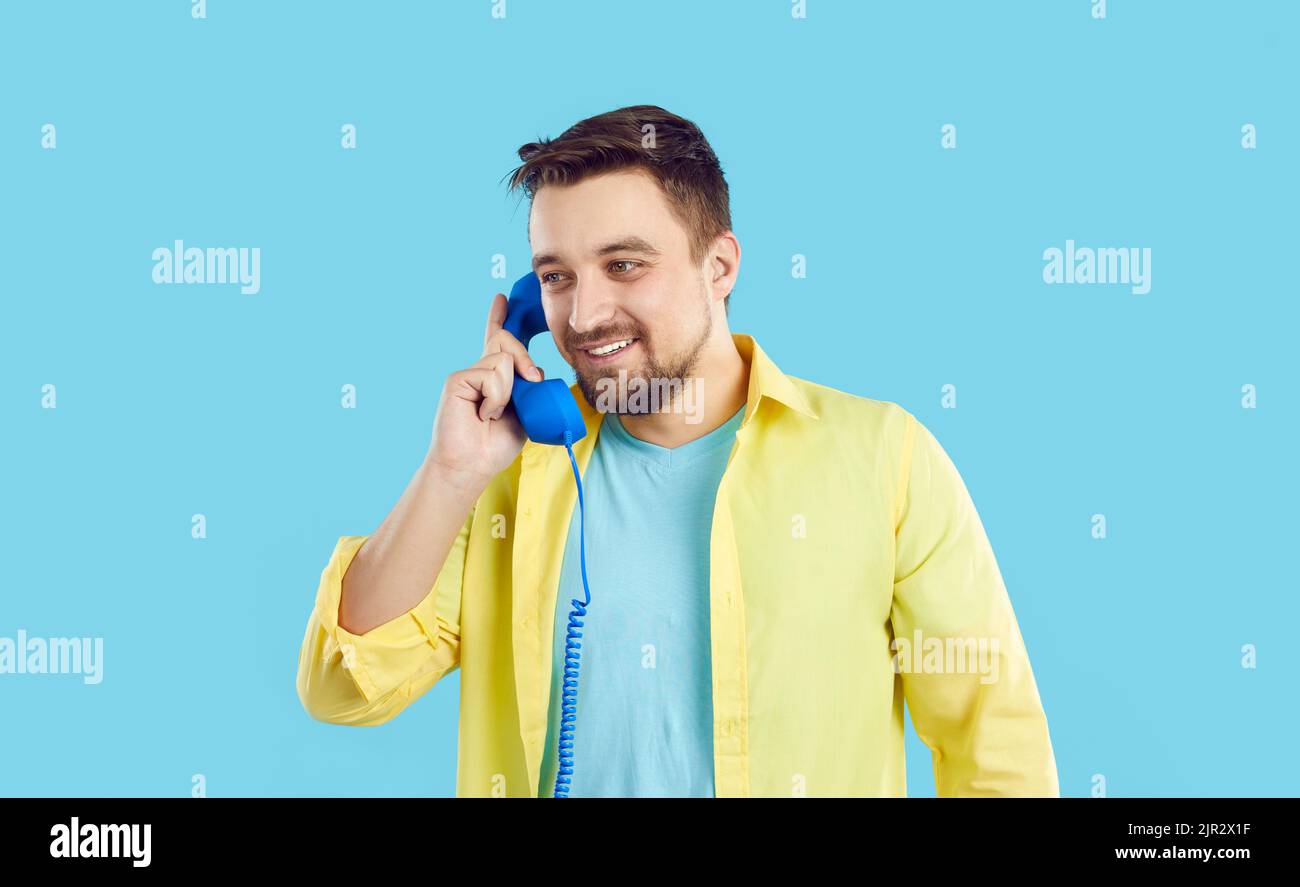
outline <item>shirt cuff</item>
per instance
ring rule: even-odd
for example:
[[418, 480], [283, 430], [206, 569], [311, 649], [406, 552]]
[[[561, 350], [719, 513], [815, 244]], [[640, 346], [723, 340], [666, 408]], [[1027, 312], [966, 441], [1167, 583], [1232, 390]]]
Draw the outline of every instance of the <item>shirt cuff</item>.
[[344, 574], [369, 536], [342, 536], [321, 576], [316, 603], [317, 617], [342, 659], [342, 664], [368, 702], [372, 702], [398, 688], [428, 662], [430, 652], [440, 645], [435, 609], [436, 587], [413, 609], [360, 635], [348, 631], [337, 624]]

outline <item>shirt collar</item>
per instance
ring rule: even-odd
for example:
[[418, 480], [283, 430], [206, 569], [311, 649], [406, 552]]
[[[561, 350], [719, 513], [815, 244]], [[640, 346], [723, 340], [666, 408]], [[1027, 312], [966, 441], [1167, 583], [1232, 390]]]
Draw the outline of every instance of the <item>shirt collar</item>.
[[[744, 333], [732, 333], [732, 339], [739, 353], [749, 366], [749, 375], [746, 410], [740, 428], [747, 426], [764, 398], [769, 398], [789, 409], [813, 419], [819, 418], [798, 387], [767, 355], [752, 336]], [[594, 435], [604, 416], [587, 402], [576, 382], [570, 388], [582, 414], [590, 438]]]
[[770, 398], [795, 411], [813, 419], [819, 418], [802, 393], [789, 376], [782, 372], [761, 348], [751, 335], [733, 332], [732, 337], [738, 351], [749, 365], [749, 383], [746, 414], [744, 423], [748, 423], [763, 398]]

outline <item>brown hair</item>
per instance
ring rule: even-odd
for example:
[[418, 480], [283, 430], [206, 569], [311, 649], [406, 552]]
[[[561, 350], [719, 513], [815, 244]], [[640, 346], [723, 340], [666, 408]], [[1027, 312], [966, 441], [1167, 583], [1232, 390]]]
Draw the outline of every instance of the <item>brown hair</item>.
[[692, 122], [651, 104], [619, 108], [578, 122], [554, 139], [543, 139], [520, 146], [518, 154], [523, 163], [510, 173], [509, 190], [521, 189], [531, 200], [539, 189], [549, 184], [570, 185], [592, 175], [628, 169], [642, 169], [651, 175], [659, 185], [670, 207], [687, 231], [693, 263], [701, 263], [714, 238], [731, 229], [728, 187], [719, 161], [700, 129]]

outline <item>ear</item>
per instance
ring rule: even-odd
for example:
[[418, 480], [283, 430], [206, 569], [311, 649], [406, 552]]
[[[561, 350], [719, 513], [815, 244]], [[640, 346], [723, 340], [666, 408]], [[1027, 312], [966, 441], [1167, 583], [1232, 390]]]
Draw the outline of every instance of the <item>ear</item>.
[[728, 296], [735, 287], [739, 269], [741, 252], [740, 244], [731, 230], [719, 235], [714, 241], [706, 263], [708, 284], [711, 298], [721, 300]]

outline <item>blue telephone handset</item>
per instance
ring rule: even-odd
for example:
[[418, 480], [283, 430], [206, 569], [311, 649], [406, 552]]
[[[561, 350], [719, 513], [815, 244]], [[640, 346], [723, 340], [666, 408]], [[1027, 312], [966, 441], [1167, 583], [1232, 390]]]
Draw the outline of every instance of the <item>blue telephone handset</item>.
[[[536, 382], [524, 379], [515, 373], [510, 402], [528, 438], [539, 443], [566, 446], [577, 487], [580, 516], [580, 564], [585, 600], [573, 599], [566, 632], [561, 717], [558, 748], [558, 764], [554, 797], [567, 798], [574, 769], [574, 733], [576, 718], [582, 629], [590, 598], [585, 560], [585, 506], [581, 477], [571, 445], [585, 436], [586, 427], [572, 393], [561, 379], [546, 379]], [[507, 317], [502, 326], [527, 348], [532, 337], [548, 329], [541, 300], [540, 280], [535, 273], [530, 272], [515, 283], [508, 300]]]
[[[539, 443], [554, 445], [567, 445], [582, 439], [586, 433], [586, 427], [573, 395], [566, 384], [560, 379], [547, 379], [537, 382], [524, 379], [515, 373], [510, 401], [528, 438]], [[508, 300], [507, 317], [502, 326], [527, 348], [532, 338], [548, 329], [541, 299], [540, 281], [535, 273], [530, 272], [515, 283]]]

